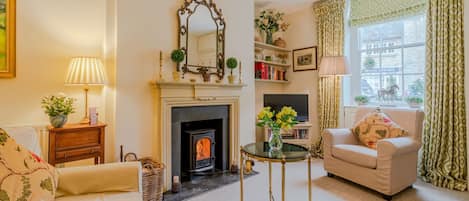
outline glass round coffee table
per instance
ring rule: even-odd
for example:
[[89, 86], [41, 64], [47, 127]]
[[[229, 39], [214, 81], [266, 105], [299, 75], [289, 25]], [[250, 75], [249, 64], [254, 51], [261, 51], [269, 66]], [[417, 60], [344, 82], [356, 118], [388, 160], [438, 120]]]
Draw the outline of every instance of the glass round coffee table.
[[258, 161], [264, 162], [268, 162], [269, 168], [269, 197], [270, 201], [274, 200], [273, 199], [272, 190], [272, 163], [281, 163], [282, 165], [281, 169], [282, 175], [282, 201], [285, 201], [285, 164], [291, 162], [297, 162], [305, 160], [308, 160], [308, 195], [309, 201], [313, 200], [312, 199], [311, 188], [311, 156], [310, 151], [306, 148], [299, 145], [284, 143], [281, 151], [270, 151], [269, 146], [267, 142], [260, 142], [256, 143], [252, 143], [241, 147], [240, 152], [240, 157], [241, 161], [240, 165], [240, 192], [241, 196], [240, 200], [243, 201], [244, 197], [243, 187], [244, 171], [244, 165], [245, 159], [254, 159]]

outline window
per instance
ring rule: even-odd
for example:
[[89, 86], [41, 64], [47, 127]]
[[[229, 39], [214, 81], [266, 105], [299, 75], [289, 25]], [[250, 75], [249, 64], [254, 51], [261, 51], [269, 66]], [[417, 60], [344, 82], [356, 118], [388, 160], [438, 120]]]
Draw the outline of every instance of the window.
[[356, 28], [354, 36], [358, 38], [358, 44], [351, 47], [355, 58], [359, 58], [352, 60], [355, 69], [354, 72], [359, 74], [360, 91], [356, 91], [355, 95], [364, 95], [369, 97], [371, 102], [379, 103], [378, 91], [382, 89], [389, 89], [394, 86], [397, 88], [396, 101], [404, 101], [405, 97], [415, 96], [424, 98], [424, 79], [425, 57], [425, 35], [426, 29], [425, 16], [423, 15], [373, 25], [360, 27]]

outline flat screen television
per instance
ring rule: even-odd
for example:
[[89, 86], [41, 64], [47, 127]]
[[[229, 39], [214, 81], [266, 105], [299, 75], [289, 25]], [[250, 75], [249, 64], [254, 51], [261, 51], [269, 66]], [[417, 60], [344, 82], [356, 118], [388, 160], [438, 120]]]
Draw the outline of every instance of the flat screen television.
[[309, 120], [309, 109], [308, 94], [264, 94], [264, 107], [271, 107], [272, 109], [273, 110], [277, 112], [281, 110], [283, 106], [289, 106], [293, 108], [297, 113], [297, 120], [301, 122], [308, 122]]

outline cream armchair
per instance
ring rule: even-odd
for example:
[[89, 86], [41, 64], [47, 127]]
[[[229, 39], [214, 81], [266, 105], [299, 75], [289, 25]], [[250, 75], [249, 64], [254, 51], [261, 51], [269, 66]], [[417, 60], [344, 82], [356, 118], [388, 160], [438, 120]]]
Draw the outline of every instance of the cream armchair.
[[[378, 141], [376, 150], [361, 145], [356, 136], [352, 134], [351, 129], [326, 129], [323, 134], [324, 138], [324, 167], [330, 177], [335, 175], [367, 187], [381, 193], [386, 200], [391, 200], [392, 196], [411, 186], [416, 181], [417, 173], [417, 163], [418, 151], [421, 145], [421, 137], [424, 114], [421, 110], [415, 109], [405, 109], [390, 108], [386, 109], [382, 109], [392, 120], [405, 129], [409, 130], [409, 136], [405, 137], [386, 139]], [[361, 107], [357, 110], [354, 123], [359, 120], [366, 114], [376, 109], [368, 107]]]

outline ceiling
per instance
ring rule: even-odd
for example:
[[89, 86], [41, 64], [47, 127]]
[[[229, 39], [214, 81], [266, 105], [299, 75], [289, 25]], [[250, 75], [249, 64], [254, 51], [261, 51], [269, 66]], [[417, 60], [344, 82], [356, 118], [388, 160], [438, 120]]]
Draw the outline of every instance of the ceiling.
[[309, 8], [313, 5], [311, 4], [319, 0], [255, 0], [255, 4], [256, 8], [262, 9], [265, 8], [273, 8], [281, 11], [287, 14], [292, 13], [293, 13], [304, 8]]

